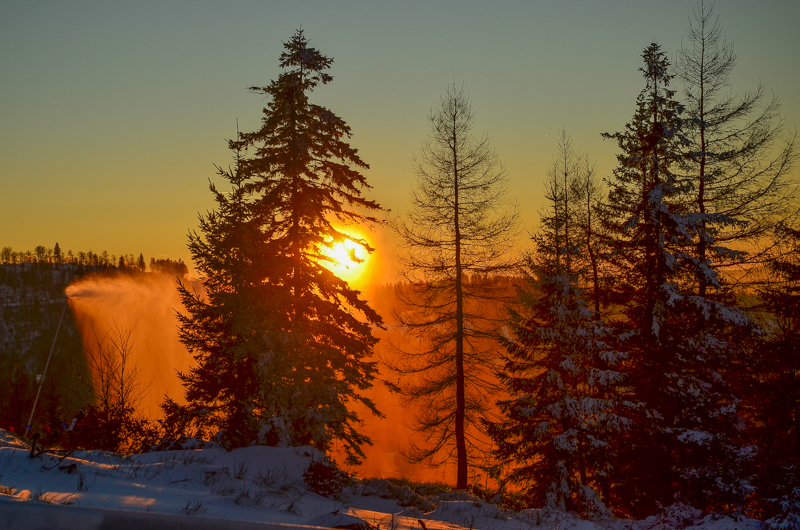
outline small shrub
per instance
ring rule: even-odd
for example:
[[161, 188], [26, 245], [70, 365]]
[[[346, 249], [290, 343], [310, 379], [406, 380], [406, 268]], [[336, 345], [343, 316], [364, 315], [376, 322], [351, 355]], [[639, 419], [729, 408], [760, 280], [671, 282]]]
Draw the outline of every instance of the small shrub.
[[272, 469], [264, 471], [259, 471], [253, 481], [255, 484], [273, 491], [282, 491], [288, 486], [289, 480], [288, 472], [284, 464], [282, 470]]
[[77, 487], [79, 491], [84, 491], [82, 492], [88, 491], [89, 487], [89, 486], [86, 482], [86, 476], [83, 472], [79, 472], [77, 479]]
[[506, 511], [517, 512], [533, 508], [531, 499], [522, 492], [508, 491], [503, 489], [494, 496], [490, 501], [496, 505], [501, 509]]
[[82, 448], [88, 450], [103, 450], [119, 453], [140, 453], [145, 452], [159, 440], [159, 433], [155, 423], [137, 415], [135, 410], [132, 406], [112, 405], [104, 407], [89, 404], [79, 417], [79, 421], [73, 431], [69, 432], [69, 438], [67, 445], [73, 448]]
[[285, 506], [284, 511], [291, 513], [295, 515], [302, 516], [302, 511], [299, 505], [299, 501], [303, 498], [304, 494], [303, 492], [296, 492], [289, 500], [282, 504], [277, 506], [272, 506], [279, 508]]
[[75, 494], [71, 494], [66, 496], [59, 501], [59, 504], [64, 505], [72, 505], [76, 503], [77, 501], [77, 495]]
[[227, 483], [216, 487], [210, 493], [222, 496], [229, 496], [234, 495], [237, 491], [237, 487], [231, 484]]
[[344, 487], [349, 485], [351, 481], [350, 476], [345, 472], [339, 469], [333, 461], [326, 457], [324, 461], [313, 461], [308, 467], [303, 475], [304, 484], [308, 490], [323, 496], [330, 498], [336, 498], [340, 496]]
[[395, 499], [399, 506], [408, 507], [413, 507], [425, 512], [432, 511], [436, 505], [427, 498], [420, 494], [420, 490], [433, 491], [440, 494], [444, 491], [450, 491], [437, 487], [440, 485], [418, 483], [412, 482], [406, 479], [382, 479], [373, 478], [361, 480], [356, 493], [365, 496], [376, 495], [382, 498]]
[[240, 505], [245, 503], [250, 500], [250, 496], [249, 491], [246, 487], [243, 487], [236, 495], [234, 499], [235, 504]]
[[204, 464], [208, 465], [212, 464], [216, 457], [211, 457], [203, 456], [199, 455], [198, 452], [190, 450], [185, 452], [179, 459], [184, 466], [186, 466], [197, 463], [198, 464]]
[[48, 502], [49, 502], [45, 496], [41, 489], [41, 486], [37, 486], [36, 490], [31, 492], [31, 500], [35, 501]]
[[255, 505], [262, 505], [270, 492], [265, 489], [260, 489], [253, 495], [253, 501]]
[[239, 480], [243, 480], [248, 472], [250, 463], [248, 461], [237, 463], [234, 460], [234, 466], [232, 475], [233, 475], [235, 479]]
[[576, 511], [585, 519], [595, 519], [599, 517], [610, 517], [611, 513], [602, 500], [596, 490], [589, 486], [582, 486], [576, 500]]
[[213, 485], [217, 483], [223, 475], [214, 470], [204, 470], [204, 474], [203, 483], [205, 485]]
[[766, 528], [770, 530], [795, 530], [800, 528], [800, 487], [794, 487], [790, 493], [782, 497], [779, 502], [780, 510], [779, 514], [765, 521]]
[[187, 504], [181, 509], [181, 513], [191, 516], [200, 513], [206, 512], [207, 510], [197, 496], [193, 499], [187, 500]]

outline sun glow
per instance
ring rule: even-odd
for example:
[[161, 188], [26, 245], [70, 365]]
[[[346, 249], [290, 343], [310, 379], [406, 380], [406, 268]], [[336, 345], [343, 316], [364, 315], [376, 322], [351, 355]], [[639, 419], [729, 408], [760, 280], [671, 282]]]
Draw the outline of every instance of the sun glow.
[[[334, 243], [330, 246], [324, 247], [321, 251], [332, 261], [327, 261], [323, 264], [338, 276], [349, 283], [358, 283], [365, 278], [370, 257], [362, 245], [350, 238], [345, 238], [343, 241]], [[360, 235], [353, 235], [353, 239], [360, 239], [364, 237]]]

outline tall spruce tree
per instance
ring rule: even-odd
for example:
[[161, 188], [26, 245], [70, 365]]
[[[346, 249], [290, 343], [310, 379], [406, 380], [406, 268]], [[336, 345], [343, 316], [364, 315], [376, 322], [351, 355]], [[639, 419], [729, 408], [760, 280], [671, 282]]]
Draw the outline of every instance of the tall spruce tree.
[[316, 87], [333, 79], [327, 72], [333, 60], [310, 46], [301, 29], [285, 45], [279, 61], [283, 71], [269, 86], [250, 89], [269, 98], [259, 130], [241, 134], [229, 145], [237, 155], [235, 170], [219, 172], [233, 187], [228, 195], [214, 192], [219, 208], [201, 219], [202, 236], [190, 235], [190, 250], [205, 278], [206, 298], [181, 288], [188, 315], [181, 322], [181, 338], [198, 361], [197, 367], [183, 377], [190, 406], [196, 413], [211, 411], [212, 423], [231, 430], [233, 443], [310, 444], [327, 451], [335, 440], [341, 442], [352, 463], [364, 456], [360, 446], [370, 440], [357, 431], [361, 420], [351, 406], [362, 402], [373, 414], [379, 414], [374, 404], [362, 395], [376, 377], [376, 364], [369, 360], [377, 341], [371, 329], [382, 324], [381, 318], [354, 289], [328, 269], [330, 249], [346, 237], [372, 252], [368, 241], [345, 234], [339, 226], [378, 223], [369, 212], [380, 210], [380, 205], [361, 196], [369, 186], [361, 170], [369, 168], [345, 140], [352, 135], [349, 126], [329, 109], [309, 102], [308, 96]]
[[613, 439], [630, 426], [628, 410], [636, 405], [625, 400], [623, 364], [628, 355], [615, 346], [620, 342], [615, 331], [588, 304], [595, 297], [591, 261], [582, 259], [593, 240], [585, 237], [586, 226], [577, 220], [583, 213], [585, 197], [582, 188], [587, 176], [578, 157], [574, 156], [568, 136], [562, 133], [558, 154], [550, 171], [545, 194], [550, 206], [541, 216], [540, 231], [533, 236], [535, 251], [526, 257], [523, 269], [527, 282], [521, 293], [521, 308], [513, 314], [513, 336], [507, 343], [503, 369], [498, 376], [512, 398], [499, 403], [503, 416], [500, 422], [488, 424], [496, 449], [499, 479], [521, 486], [533, 503], [551, 508], [589, 513], [601, 507], [595, 498], [602, 492], [606, 505], [610, 500]]
[[610, 229], [615, 236], [613, 261], [618, 271], [618, 301], [623, 304], [631, 336], [625, 348], [631, 353], [631, 378], [637, 399], [644, 403], [635, 436], [622, 440], [621, 479], [629, 489], [627, 509], [639, 514], [651, 513], [658, 504], [669, 504], [678, 496], [701, 507], [732, 508], [739, 506], [752, 489], [744, 470], [752, 451], [737, 444], [737, 429], [741, 420], [736, 412], [736, 402], [725, 376], [731, 360], [752, 327], [739, 310], [694, 293], [691, 287], [699, 271], [712, 285], [720, 286], [715, 271], [693, 254], [703, 217], [693, 209], [693, 182], [677, 172], [685, 140], [681, 133], [681, 107], [672, 97], [670, 63], [655, 42], [645, 49], [643, 73], [646, 85], [638, 97], [636, 113], [623, 132], [605, 136], [617, 140], [620, 151], [606, 206]]
[[682, 184], [674, 173], [675, 165], [679, 158], [678, 147], [680, 141], [681, 107], [669, 86], [672, 75], [669, 71], [669, 62], [657, 44], [653, 43], [642, 53], [645, 64], [641, 69], [647, 84], [638, 97], [635, 115], [626, 125], [624, 132], [602, 135], [616, 141], [621, 152], [616, 156], [619, 164], [613, 171], [613, 178], [609, 180], [609, 194], [604, 218], [615, 240], [613, 258], [619, 272], [617, 286], [626, 302], [632, 301], [639, 312], [633, 317], [638, 326], [652, 338], [658, 334], [659, 312], [663, 311], [658, 294], [665, 283], [674, 279], [677, 273], [675, 258], [682, 257], [681, 251], [690, 237], [682, 214], [685, 210], [680, 194]]

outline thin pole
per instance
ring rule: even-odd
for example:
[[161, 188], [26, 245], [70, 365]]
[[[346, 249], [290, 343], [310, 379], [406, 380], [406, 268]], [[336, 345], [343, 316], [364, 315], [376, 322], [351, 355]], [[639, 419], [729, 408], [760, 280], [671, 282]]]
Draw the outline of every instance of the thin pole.
[[28, 431], [32, 429], [32, 421], [40, 395], [44, 380], [53, 352], [68, 304], [68, 300], [69, 296], [66, 296], [65, 303], [54, 338], [44, 370], [39, 380], [39, 386], [26, 429], [25, 438], [27, 438]]

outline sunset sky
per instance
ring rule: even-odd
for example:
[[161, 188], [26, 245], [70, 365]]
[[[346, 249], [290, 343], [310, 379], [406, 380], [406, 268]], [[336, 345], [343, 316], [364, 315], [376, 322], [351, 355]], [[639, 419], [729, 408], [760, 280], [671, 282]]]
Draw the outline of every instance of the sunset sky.
[[[411, 159], [428, 133], [427, 115], [449, 83], [461, 84], [472, 100], [477, 135], [486, 133], [509, 171], [511, 197], [521, 205], [525, 230], [535, 229], [545, 172], [555, 152], [558, 131], [562, 126], [573, 135], [574, 145], [596, 161], [600, 176], [608, 176], [615, 163], [615, 144], [601, 139], [599, 133], [619, 131], [633, 114], [636, 96], [643, 86], [640, 52], [655, 39], [672, 58], [684, 40], [695, 0], [458, 2], [152, 1], [0, 1], [0, 244], [18, 251], [59, 244], [64, 249], [144, 254], [146, 258], [181, 258], [189, 263], [186, 232], [197, 227], [197, 213], [214, 207], [206, 182], [215, 175], [213, 164], [227, 165], [231, 159], [224, 140], [235, 135], [237, 117], [242, 132], [257, 128], [265, 101], [245, 88], [277, 79], [282, 43], [301, 25], [312, 46], [335, 59], [332, 84], [318, 88], [311, 100], [329, 107], [352, 127], [352, 144], [371, 168], [366, 174], [374, 189], [367, 195], [396, 212], [404, 210], [413, 181]], [[782, 99], [787, 131], [800, 127], [800, 0], [717, 0], [715, 11], [739, 58], [730, 86], [736, 94], [755, 89], [759, 82]], [[379, 263], [389, 263], [392, 246], [385, 236], [373, 234]], [[392, 280], [391, 265], [373, 279]]]

